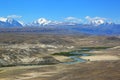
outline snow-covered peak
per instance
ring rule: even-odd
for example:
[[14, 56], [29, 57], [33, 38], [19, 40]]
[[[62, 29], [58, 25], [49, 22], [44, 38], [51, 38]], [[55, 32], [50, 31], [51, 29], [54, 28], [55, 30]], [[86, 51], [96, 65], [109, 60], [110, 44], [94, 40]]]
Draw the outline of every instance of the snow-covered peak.
[[6, 22], [10, 23], [11, 25], [15, 20], [11, 18], [7, 18]]
[[50, 23], [51, 23], [51, 21], [44, 18], [40, 18], [32, 23], [40, 25], [46, 25]]
[[0, 21], [5, 22], [7, 21], [7, 18], [1, 17], [0, 16]]
[[92, 20], [91, 23], [97, 26], [105, 23], [105, 21], [101, 19], [94, 19], [96, 20]]
[[0, 17], [0, 21], [2, 22], [6, 22], [12, 24], [12, 22], [17, 21], [12, 18], [8, 18]]
[[8, 18], [0, 17], [0, 26], [5, 27], [22, 27], [23, 26], [19, 21], [15, 20], [12, 18]]
[[106, 22], [106, 18], [96, 17], [90, 18], [92, 17], [87, 16], [85, 17], [89, 22], [90, 23], [93, 25], [98, 26], [102, 24], [105, 24]]

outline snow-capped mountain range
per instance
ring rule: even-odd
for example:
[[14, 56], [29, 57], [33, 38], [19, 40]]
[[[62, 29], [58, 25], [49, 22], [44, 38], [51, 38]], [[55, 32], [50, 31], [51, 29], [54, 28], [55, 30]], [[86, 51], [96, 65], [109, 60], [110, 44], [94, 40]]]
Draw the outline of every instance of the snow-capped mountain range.
[[[87, 24], [82, 23], [68, 22], [64, 22], [54, 21], [48, 20], [44, 18], [40, 18], [37, 20], [36, 20], [29, 24], [24, 24], [19, 21], [16, 20], [11, 18], [0, 18], [0, 28], [7, 28], [7, 29], [10, 28], [17, 28], [16, 31], [17, 33], [17, 31], [20, 32], [22, 30], [22, 32], [26, 31], [27, 32], [32, 32], [30, 31], [37, 32], [47, 32], [54, 33], [52, 32], [59, 33], [65, 33], [65, 34], [70, 32], [71, 33], [83, 33], [88, 34], [103, 35], [120, 35], [120, 24], [117, 24], [105, 21], [105, 20], [100, 18], [99, 20], [99, 18], [89, 19], [89, 23]], [[5, 29], [6, 30], [1, 31], [3, 30], [1, 29], [0, 32], [3, 32], [7, 30]], [[21, 30], [17, 29], [20, 28]]]
[[[44, 18], [39, 18], [38, 20], [34, 21], [33, 20], [32, 26], [40, 26], [53, 25], [72, 25], [81, 24], [85, 24], [83, 23], [68, 22], [64, 22], [54, 21], [48, 20]], [[89, 24], [90, 25], [97, 26], [105, 24], [113, 24], [109, 22], [104, 21], [106, 20], [100, 19], [94, 19], [90, 21]]]
[[[56, 25], [62, 25], [60, 26], [65, 25], [70, 25], [83, 24], [84, 26], [84, 23], [79, 23], [71, 22], [67, 21], [69, 22], [62, 21], [64, 22], [56, 21], [54, 21], [48, 20], [44, 18], [40, 18], [28, 24], [24, 24], [21, 22], [11, 18], [6, 18], [0, 17], [0, 27], [18, 27], [29, 26], [33, 26], [31, 27], [38, 26], [36, 27], [40, 26], [38, 27], [43, 26], [54, 25], [58, 26]], [[103, 19], [96, 18], [94, 19], [89, 19], [88, 17], [89, 23], [88, 25], [97, 26], [103, 25], [104, 23], [104, 25], [107, 24], [112, 24], [114, 23], [107, 22]]]

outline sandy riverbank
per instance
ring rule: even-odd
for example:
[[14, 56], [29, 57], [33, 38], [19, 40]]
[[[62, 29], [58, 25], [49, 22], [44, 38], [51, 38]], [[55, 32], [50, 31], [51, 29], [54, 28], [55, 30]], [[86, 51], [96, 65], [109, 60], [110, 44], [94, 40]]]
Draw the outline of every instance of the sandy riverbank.
[[60, 61], [61, 62], [65, 62], [72, 61], [72, 59], [66, 56], [53, 56], [55, 59]]
[[91, 61], [100, 61], [113, 60], [120, 60], [120, 58], [118, 56], [108, 55], [95, 55], [93, 56], [84, 56], [80, 57], [80, 58]]

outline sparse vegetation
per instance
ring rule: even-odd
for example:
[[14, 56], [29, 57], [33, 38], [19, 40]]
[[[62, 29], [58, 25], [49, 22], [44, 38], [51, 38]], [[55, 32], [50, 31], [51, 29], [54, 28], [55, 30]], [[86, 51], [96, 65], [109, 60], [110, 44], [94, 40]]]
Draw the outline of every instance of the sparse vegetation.
[[[63, 64], [66, 62], [74, 62], [72, 58], [70, 58], [71, 56], [81, 58], [81, 56], [86, 55], [90, 57], [90, 56], [95, 55], [103, 55], [104, 57], [104, 54], [111, 55], [119, 56], [119, 48], [120, 42], [119, 40], [115, 38], [111, 40], [108, 39], [108, 37], [102, 36], [75, 35], [55, 35], [47, 34], [33, 33], [27, 32], [29, 33], [14, 33], [10, 32], [12, 33], [1, 33], [0, 36], [0, 67], [4, 68], [0, 68], [0, 80], [7, 80], [22, 79], [27, 77], [30, 80], [57, 80], [61, 80], [61, 78], [64, 80], [70, 79], [73, 80], [81, 80], [79, 79], [86, 80], [90, 79], [94, 80], [98, 79], [97, 77], [94, 79], [90, 77], [98, 75], [103, 76], [102, 80], [106, 80], [106, 74], [108, 77], [108, 72], [109, 73], [112, 73], [113, 77], [109, 74], [109, 77], [115, 79], [115, 77], [113, 76], [117, 76], [117, 78], [119, 73], [118, 70], [119, 60], [113, 61], [105, 61], [91, 62], [90, 58], [87, 63], [83, 63], [77, 62], [74, 64]], [[53, 76], [48, 77], [44, 76], [47, 75], [48, 76], [49, 74]], [[43, 73], [42, 78], [40, 77], [41, 73]], [[19, 69], [19, 66], [23, 67]], [[104, 75], [100, 74], [104, 72]], [[25, 75], [29, 73], [31, 75]], [[60, 62], [60, 59], [64, 59], [62, 60]], [[33, 78], [32, 75], [35, 74]], [[55, 64], [59, 64], [60, 65], [55, 65]], [[89, 74], [91, 75], [89, 77], [88, 73]], [[40, 66], [38, 65], [42, 65], [42, 67]], [[6, 77], [7, 75], [8, 79]], [[43, 66], [46, 65], [48, 66]]]
[[84, 47], [80, 48], [84, 51], [84, 50], [86, 51], [89, 50], [87, 51], [92, 50], [98, 50], [111, 48], [112, 47], [107, 47], [103, 46], [101, 47]]
[[72, 54], [69, 52], [61, 52], [59, 53], [55, 53], [51, 55], [55, 55], [68, 56], [74, 56], [79, 55], [80, 56], [81, 55], [82, 57], [82, 54]]

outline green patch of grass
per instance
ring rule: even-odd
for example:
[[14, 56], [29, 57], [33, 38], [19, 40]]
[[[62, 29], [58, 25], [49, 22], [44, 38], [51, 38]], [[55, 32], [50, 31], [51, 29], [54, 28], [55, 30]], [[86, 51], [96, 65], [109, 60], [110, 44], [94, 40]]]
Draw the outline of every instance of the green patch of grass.
[[54, 55], [67, 56], [74, 56], [79, 55], [80, 56], [81, 55], [82, 57], [82, 54], [71, 54], [71, 52], [62, 52], [58, 53], [51, 54]]
[[10, 67], [17, 66], [15, 64], [11, 65], [13, 64], [9, 65], [0, 65], [0, 67]]
[[96, 49], [94, 50], [98, 49], [96, 50], [103, 49], [107, 49], [112, 47], [108, 47], [104, 46], [102, 47], [84, 47], [80, 48], [83, 50], [86, 49], [87, 50], [91, 50]]
[[98, 50], [107, 49], [111, 47], [106, 47], [102, 46], [104, 47], [83, 47], [79, 49], [81, 50], [75, 50], [68, 52], [63, 52], [51, 54], [54, 55], [67, 56], [91, 56], [93, 54], [89, 54], [85, 53], [88, 52], [92, 50]]

